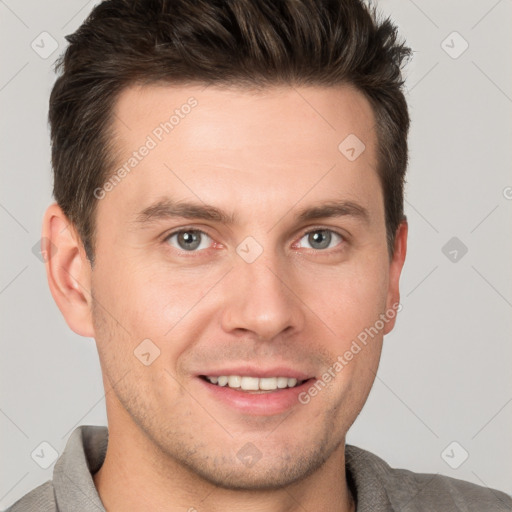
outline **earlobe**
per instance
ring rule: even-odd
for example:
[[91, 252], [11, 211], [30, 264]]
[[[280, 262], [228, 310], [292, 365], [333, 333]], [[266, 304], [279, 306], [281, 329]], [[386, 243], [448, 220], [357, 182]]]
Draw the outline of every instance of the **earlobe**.
[[389, 274], [389, 281], [387, 301], [387, 311], [394, 310], [393, 318], [388, 321], [384, 330], [384, 335], [389, 333], [394, 327], [396, 320], [396, 314], [401, 307], [400, 302], [400, 296], [399, 281], [406, 256], [407, 248], [408, 224], [405, 218], [400, 224], [396, 231], [393, 257], [390, 263]]
[[57, 203], [52, 203], [46, 211], [43, 221], [41, 248], [45, 258], [47, 277], [50, 290], [55, 301], [70, 328], [79, 335], [90, 337], [95, 337], [92, 323], [91, 272], [91, 267], [86, 255], [80, 238], [74, 227]]

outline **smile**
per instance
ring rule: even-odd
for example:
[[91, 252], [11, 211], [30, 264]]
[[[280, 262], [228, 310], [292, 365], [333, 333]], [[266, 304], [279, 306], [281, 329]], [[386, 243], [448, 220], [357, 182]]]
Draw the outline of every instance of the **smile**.
[[202, 378], [215, 385], [222, 387], [224, 386], [246, 392], [262, 392], [275, 391], [279, 389], [293, 388], [301, 385], [305, 381], [292, 378], [278, 376], [280, 377], [268, 377], [246, 376], [231, 375], [227, 376], [224, 375], [220, 376], [202, 376]]

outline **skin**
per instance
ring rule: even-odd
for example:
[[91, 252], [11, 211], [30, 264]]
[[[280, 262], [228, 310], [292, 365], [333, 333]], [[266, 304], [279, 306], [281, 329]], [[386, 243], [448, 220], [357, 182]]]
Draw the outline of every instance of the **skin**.
[[[406, 253], [407, 227], [405, 220], [397, 230], [393, 258], [388, 256], [383, 197], [376, 170], [376, 138], [372, 108], [363, 95], [350, 87], [276, 87], [259, 91], [192, 86], [131, 86], [122, 92], [116, 105], [115, 131], [118, 162], [121, 166], [156, 127], [192, 96], [199, 102], [159, 144], [97, 204], [95, 262], [92, 269], [75, 230], [55, 203], [47, 209], [42, 233], [57, 247], [46, 264], [50, 289], [69, 326], [78, 334], [96, 339], [105, 389], [110, 440], [104, 464], [93, 480], [108, 511], [259, 510], [278, 512], [301, 510], [350, 511], [356, 508], [345, 477], [345, 435], [364, 405], [377, 373], [384, 335], [393, 330], [394, 318], [306, 406], [299, 403], [280, 414], [248, 414], [211, 397], [196, 375], [206, 368], [221, 368], [223, 364], [287, 365], [319, 378], [363, 331], [400, 300], [399, 280]], [[136, 221], [138, 212], [167, 195], [177, 199], [210, 204], [238, 217], [235, 225], [202, 219], [160, 218], [143, 225]], [[342, 199], [355, 202], [368, 210], [368, 223], [352, 215], [303, 222], [297, 220], [297, 211], [326, 201]], [[205, 231], [200, 247], [189, 253], [170, 232], [181, 227]], [[367, 148], [355, 161], [349, 161], [337, 148], [348, 134], [356, 134]], [[237, 254], [236, 247], [250, 235], [263, 247], [263, 253], [250, 264]], [[161, 353], [148, 367], [133, 355], [138, 345], [149, 337]], [[248, 442], [260, 451], [262, 457], [251, 468], [241, 463], [236, 454]], [[327, 248], [318, 248], [306, 233], [314, 228], [333, 233]]]

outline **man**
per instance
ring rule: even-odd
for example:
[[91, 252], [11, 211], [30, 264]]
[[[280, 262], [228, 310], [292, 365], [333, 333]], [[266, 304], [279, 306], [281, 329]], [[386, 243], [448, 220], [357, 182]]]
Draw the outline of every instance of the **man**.
[[217, 511], [246, 509], [267, 511], [510, 510], [512, 500], [504, 493], [451, 478], [391, 468], [376, 455], [345, 443], [346, 434], [364, 405], [377, 372], [384, 335], [392, 331], [400, 305], [399, 280], [406, 254], [407, 222], [403, 212], [403, 186], [407, 160], [408, 113], [402, 90], [401, 65], [409, 54], [389, 21], [381, 21], [358, 0], [231, 0], [219, 1], [111, 0], [99, 4], [69, 42], [50, 101], [55, 202], [47, 210], [43, 226], [49, 287], [70, 328], [80, 335], [96, 338], [105, 389], [109, 429], [83, 425], [74, 431], [54, 470], [54, 478], [20, 499], [10, 510]]

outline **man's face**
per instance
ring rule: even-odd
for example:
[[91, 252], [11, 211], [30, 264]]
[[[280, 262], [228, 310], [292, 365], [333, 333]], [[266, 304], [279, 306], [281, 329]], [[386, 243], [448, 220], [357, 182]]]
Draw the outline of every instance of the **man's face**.
[[[148, 455], [164, 469], [177, 463], [217, 485], [234, 488], [272, 488], [296, 481], [317, 469], [330, 458], [340, 458], [346, 433], [366, 401], [378, 367], [383, 335], [391, 330], [395, 321], [377, 322], [398, 300], [398, 279], [402, 262], [390, 262], [387, 248], [383, 197], [376, 169], [376, 138], [372, 110], [366, 98], [350, 88], [277, 88], [256, 92], [199, 87], [151, 86], [126, 88], [116, 105], [115, 142], [118, 167], [128, 164], [97, 204], [95, 262], [91, 278], [94, 329], [106, 388], [110, 431], [137, 434], [153, 451]], [[173, 216], [169, 210], [186, 202], [210, 212], [213, 206], [232, 219], [211, 215]], [[351, 203], [340, 216], [299, 217], [306, 210], [340, 202]], [[229, 375], [231, 385], [270, 387], [294, 384], [283, 377], [307, 380], [298, 387], [254, 391], [219, 386]], [[375, 324], [381, 328], [356, 350], [352, 342]], [[206, 376], [219, 378], [217, 385], [206, 380]]]

